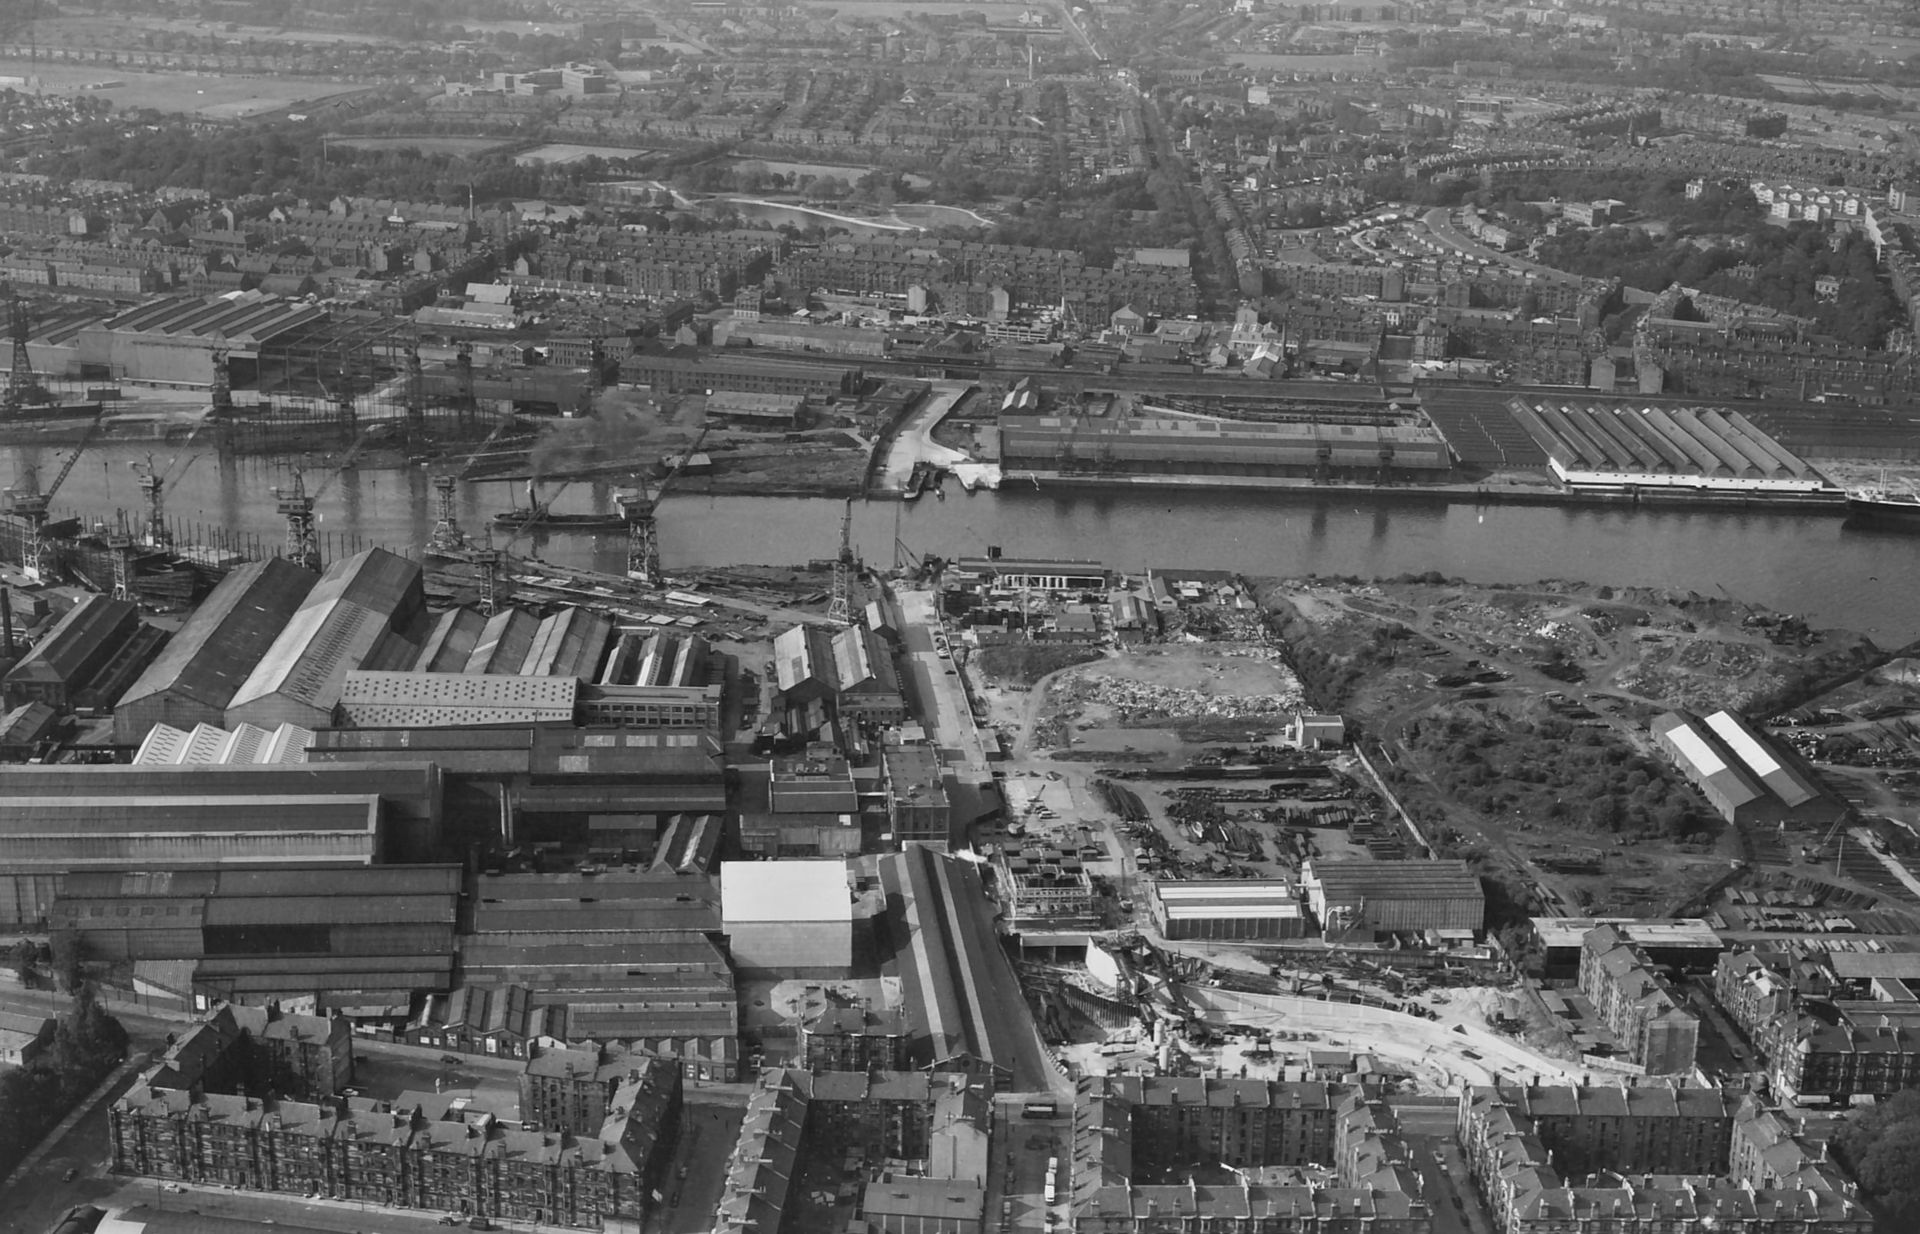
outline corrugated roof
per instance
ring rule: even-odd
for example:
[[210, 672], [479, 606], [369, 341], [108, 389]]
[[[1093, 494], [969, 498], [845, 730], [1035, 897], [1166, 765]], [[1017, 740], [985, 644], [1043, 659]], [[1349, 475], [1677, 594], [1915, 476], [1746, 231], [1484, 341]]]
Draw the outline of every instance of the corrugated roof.
[[166, 298], [141, 305], [108, 320], [104, 328], [121, 333], [145, 333], [213, 339], [217, 334], [234, 346], [253, 347], [295, 328], [326, 320], [327, 310], [255, 290], [190, 299]]
[[98, 654], [103, 644], [133, 629], [138, 615], [136, 605], [99, 595], [88, 595], [67, 612], [16, 666], [6, 674], [8, 680], [33, 681], [54, 681], [76, 685], [85, 664]]
[[161, 693], [173, 693], [210, 707], [224, 709], [318, 581], [319, 576], [279, 557], [243, 565], [227, 575], [117, 703], [117, 709]]
[[1767, 790], [1718, 740], [1693, 717], [1676, 712], [1656, 718], [1653, 725], [1655, 735], [1664, 739], [1673, 747], [1692, 778], [1710, 787], [1734, 809], [1767, 796]]
[[0, 720], [0, 745], [25, 745], [37, 741], [51, 729], [58, 718], [58, 712], [48, 704], [36, 700], [26, 703], [7, 712]]
[[0, 799], [0, 836], [54, 836], [77, 840], [84, 835], [141, 835], [218, 832], [374, 831], [379, 817], [380, 797], [368, 794], [354, 795], [249, 797], [245, 796], [93, 797], [24, 797]]
[[1749, 771], [1790, 808], [1826, 795], [1820, 786], [1800, 771], [1791, 755], [1782, 752], [1768, 735], [1756, 729], [1744, 717], [1723, 710], [1706, 717], [1705, 724]]
[[402, 608], [419, 596], [421, 575], [419, 565], [377, 547], [335, 564], [323, 575], [229, 703], [229, 712], [270, 696], [279, 695], [322, 710], [333, 707], [346, 673], [365, 664]]
[[1371, 899], [1440, 898], [1477, 898], [1485, 896], [1480, 880], [1465, 860], [1375, 860], [1367, 859], [1326, 861], [1315, 859], [1308, 863], [1311, 873], [1302, 880], [1309, 885], [1317, 884], [1328, 901], [1338, 903], [1362, 897]]
[[440, 614], [421, 649], [411, 666], [415, 671], [438, 672], [463, 672], [487, 619], [475, 610], [463, 607], [446, 611]]
[[538, 619], [521, 610], [507, 609], [496, 613], [489, 619], [478, 637], [463, 671], [470, 673], [516, 673], [525, 662], [526, 654], [539, 627]]

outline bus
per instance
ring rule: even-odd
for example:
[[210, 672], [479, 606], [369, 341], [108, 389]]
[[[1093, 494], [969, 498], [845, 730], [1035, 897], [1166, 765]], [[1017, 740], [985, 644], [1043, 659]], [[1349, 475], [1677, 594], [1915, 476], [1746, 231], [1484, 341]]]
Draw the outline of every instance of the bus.
[[1023, 1117], [1031, 1119], [1050, 1119], [1059, 1117], [1059, 1107], [1056, 1101], [1037, 1101], [1025, 1103], [1022, 1111]]

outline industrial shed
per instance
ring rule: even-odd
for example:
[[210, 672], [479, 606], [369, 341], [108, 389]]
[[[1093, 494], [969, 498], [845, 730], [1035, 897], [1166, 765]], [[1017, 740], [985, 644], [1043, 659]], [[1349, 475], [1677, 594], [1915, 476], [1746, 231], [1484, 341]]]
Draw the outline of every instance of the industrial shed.
[[9, 708], [37, 700], [63, 712], [77, 708], [109, 705], [158, 650], [166, 634], [141, 622], [135, 604], [89, 594], [68, 611], [0, 681], [0, 692]]
[[138, 814], [141, 802], [237, 797], [268, 801], [284, 798], [358, 797], [371, 794], [381, 802], [386, 859], [422, 859], [438, 847], [445, 795], [440, 768], [417, 755], [397, 754], [379, 765], [354, 768], [315, 765], [199, 764], [125, 766], [66, 764], [0, 768], [0, 801], [28, 798], [112, 800], [126, 802], [129, 813]]
[[1507, 405], [1512, 416], [1546, 454], [1551, 471], [1569, 486], [1595, 488], [1664, 488], [1766, 493], [1806, 493], [1830, 490], [1832, 486], [1816, 470], [1734, 409], [1534, 401], [1514, 398]]
[[1847, 816], [1848, 806], [1817, 780], [1811, 768], [1798, 753], [1740, 716], [1724, 710], [1702, 719], [1685, 712], [1669, 712], [1655, 719], [1651, 727], [1654, 739], [1725, 820], [1735, 824], [1824, 828]]
[[504, 609], [489, 618], [467, 607], [441, 612], [433, 621], [417, 655], [407, 667], [416, 673], [595, 678], [606, 656], [613, 629], [611, 618], [570, 606], [543, 618], [519, 609]]
[[240, 566], [226, 576], [114, 706], [115, 741], [123, 745], [136, 745], [156, 723], [182, 728], [222, 723], [228, 704], [317, 583], [320, 577], [282, 558], [274, 557]]
[[809, 972], [844, 973], [853, 963], [853, 901], [845, 862], [837, 860], [788, 860], [765, 862], [723, 862], [721, 868], [722, 919], [735, 962], [743, 969], [774, 971], [787, 975]]
[[1155, 883], [1151, 907], [1154, 919], [1163, 936], [1170, 939], [1287, 939], [1305, 935], [1305, 916], [1296, 890], [1283, 880], [1197, 880]]
[[234, 696], [225, 713], [229, 726], [247, 721], [265, 727], [291, 723], [310, 728], [331, 727], [346, 675], [350, 670], [392, 668], [412, 663], [428, 630], [420, 565], [376, 547], [334, 564], [324, 573]]
[[995, 931], [991, 906], [976, 866], [917, 845], [878, 859], [879, 882], [887, 901], [880, 947], [883, 957], [891, 951], [899, 969], [915, 1065], [930, 1070], [989, 1076], [1022, 1092], [1049, 1087], [1048, 1068], [1017, 977]]
[[193, 961], [195, 992], [245, 999], [317, 997], [324, 1006], [406, 1005], [415, 992], [445, 991], [451, 984], [454, 935], [463, 871], [454, 865], [357, 868], [189, 869], [148, 872], [82, 872], [69, 875], [51, 913], [51, 929], [79, 934], [89, 955], [114, 961]]
[[213, 352], [226, 350], [239, 386], [253, 385], [262, 348], [276, 338], [328, 320], [326, 309], [259, 291], [244, 291], [188, 299], [167, 297], [130, 309], [100, 324], [81, 329], [73, 340], [73, 362], [80, 367], [96, 366], [137, 384], [210, 387], [214, 377]]
[[231, 731], [205, 722], [188, 731], [160, 723], [148, 731], [132, 761], [133, 766], [184, 765], [300, 765], [306, 762], [306, 750], [313, 740], [313, 731], [285, 724], [271, 731], [244, 723]]
[[0, 867], [12, 872], [179, 868], [234, 862], [370, 865], [383, 859], [386, 849], [380, 797], [370, 793], [355, 795], [100, 797], [0, 797]]
[[1480, 880], [1465, 860], [1310, 860], [1302, 865], [1302, 882], [1312, 912], [1327, 935], [1356, 930], [1398, 934], [1419, 934], [1427, 931], [1478, 932], [1484, 928], [1485, 896]]
[[506, 832], [489, 837], [512, 843], [552, 840], [618, 849], [651, 847], [660, 817], [676, 813], [720, 813], [727, 809], [724, 761], [719, 743], [706, 732], [517, 725], [509, 727], [347, 729], [318, 732], [308, 754], [309, 766], [372, 767], [397, 759], [431, 758], [447, 775], [450, 813], [504, 822]]
[[1002, 464], [1009, 469], [1071, 470], [1078, 467], [1133, 473], [1311, 476], [1321, 474], [1376, 478], [1382, 474], [1440, 480], [1452, 469], [1452, 455], [1444, 439], [1428, 426], [1406, 423], [1253, 422], [1192, 418], [1091, 419], [1043, 416], [1003, 416], [1000, 421]]
[[0, 717], [0, 761], [23, 762], [33, 757], [39, 749], [41, 743], [54, 734], [60, 720], [54, 708], [43, 702], [31, 702], [13, 708]]

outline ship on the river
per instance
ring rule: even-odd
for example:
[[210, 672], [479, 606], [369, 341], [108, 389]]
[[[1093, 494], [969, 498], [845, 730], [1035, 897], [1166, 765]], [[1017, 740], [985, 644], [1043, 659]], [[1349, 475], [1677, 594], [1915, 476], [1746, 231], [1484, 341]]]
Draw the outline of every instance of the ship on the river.
[[1849, 519], [1863, 525], [1920, 531], [1920, 496], [1911, 491], [1901, 491], [1881, 486], [1848, 490], [1847, 509]]
[[619, 529], [627, 525], [625, 517], [620, 511], [599, 514], [589, 513], [555, 513], [550, 503], [537, 500], [535, 481], [529, 479], [526, 486], [529, 505], [525, 508], [516, 508], [496, 513], [492, 520], [495, 526], [514, 530], [533, 529], [588, 530]]

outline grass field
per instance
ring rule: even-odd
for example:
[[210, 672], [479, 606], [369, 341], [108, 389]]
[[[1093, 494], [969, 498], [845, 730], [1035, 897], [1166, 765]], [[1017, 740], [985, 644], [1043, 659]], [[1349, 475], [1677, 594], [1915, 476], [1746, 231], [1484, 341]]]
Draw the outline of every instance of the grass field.
[[[286, 80], [267, 77], [231, 77], [185, 73], [147, 73], [102, 66], [51, 64], [16, 59], [0, 61], [0, 76], [21, 76], [48, 92], [99, 94], [121, 108], [150, 108], [162, 111], [229, 117], [250, 115], [366, 88], [361, 84], [307, 80]], [[124, 83], [107, 89], [85, 90], [87, 85], [110, 81]]]
[[333, 138], [330, 144], [337, 147], [368, 151], [402, 149], [416, 149], [425, 154], [445, 154], [459, 156], [472, 156], [502, 147], [506, 143], [490, 138], [433, 136], [415, 137], [396, 136], [392, 137], [367, 137]]
[[576, 162], [592, 157], [607, 159], [637, 158], [649, 154], [649, 149], [589, 146], [568, 143], [549, 143], [515, 156], [515, 162], [521, 165], [544, 164], [563, 164]]
[[1392, 62], [1376, 56], [1255, 53], [1234, 53], [1225, 57], [1231, 62], [1255, 69], [1286, 72], [1326, 73], [1330, 72], [1384, 74], [1389, 70]]
[[953, 15], [974, 12], [984, 13], [989, 21], [1013, 19], [1032, 9], [1032, 5], [992, 3], [954, 3], [943, 0], [800, 0], [804, 6], [837, 9], [844, 17], [879, 19], [897, 15], [916, 14]]

